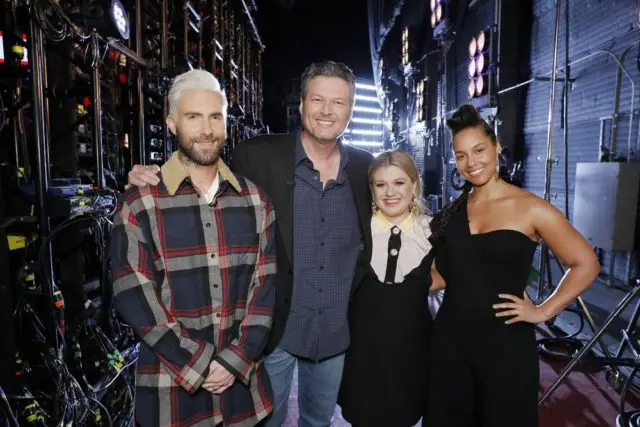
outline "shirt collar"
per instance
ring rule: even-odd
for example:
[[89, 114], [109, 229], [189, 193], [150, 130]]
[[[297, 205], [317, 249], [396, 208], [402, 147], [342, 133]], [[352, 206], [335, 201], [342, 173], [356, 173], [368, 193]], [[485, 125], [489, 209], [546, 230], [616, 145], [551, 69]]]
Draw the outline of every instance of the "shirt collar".
[[[395, 227], [396, 225], [389, 221], [380, 211], [376, 211], [372, 218], [372, 229], [373, 233], [387, 233], [391, 228]], [[404, 219], [402, 223], [397, 226], [404, 234], [409, 234], [414, 232], [414, 226], [415, 218], [413, 214], [410, 214]]]
[[[307, 154], [304, 149], [301, 136], [303, 131], [297, 132], [296, 141], [296, 166], [304, 161], [309, 159]], [[349, 161], [349, 156], [341, 137], [337, 140], [337, 145], [340, 152], [340, 169], [344, 169]]]
[[[188, 172], [179, 157], [179, 152], [175, 151], [168, 161], [161, 167], [162, 179], [170, 195], [174, 196], [180, 186], [189, 176]], [[217, 164], [218, 170], [218, 174], [222, 181], [228, 182], [237, 192], [241, 192], [241, 187], [237, 179], [233, 173], [221, 159], [218, 159]]]

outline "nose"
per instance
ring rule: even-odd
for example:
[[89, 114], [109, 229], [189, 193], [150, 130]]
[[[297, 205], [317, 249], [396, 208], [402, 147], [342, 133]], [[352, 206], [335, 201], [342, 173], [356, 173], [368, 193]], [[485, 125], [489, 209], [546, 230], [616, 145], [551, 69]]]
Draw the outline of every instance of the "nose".
[[209, 120], [204, 120], [204, 124], [202, 130], [203, 134], [208, 136], [213, 134], [213, 126], [211, 121]]
[[331, 106], [329, 102], [324, 102], [322, 106], [322, 110], [321, 110], [324, 115], [330, 115], [331, 113]]
[[394, 193], [393, 189], [391, 185], [387, 185], [385, 191], [385, 196], [390, 197], [394, 195]]

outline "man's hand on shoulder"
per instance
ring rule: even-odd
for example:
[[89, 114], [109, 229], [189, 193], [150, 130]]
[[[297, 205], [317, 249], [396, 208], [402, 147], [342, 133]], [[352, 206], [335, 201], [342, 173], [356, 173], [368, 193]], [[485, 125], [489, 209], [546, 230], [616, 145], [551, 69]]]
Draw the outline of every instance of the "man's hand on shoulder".
[[160, 181], [158, 174], [160, 171], [160, 167], [157, 165], [150, 165], [146, 166], [140, 165], [134, 165], [132, 169], [128, 174], [128, 182], [125, 186], [125, 191], [133, 186], [141, 187], [145, 187], [148, 185], [157, 186]]

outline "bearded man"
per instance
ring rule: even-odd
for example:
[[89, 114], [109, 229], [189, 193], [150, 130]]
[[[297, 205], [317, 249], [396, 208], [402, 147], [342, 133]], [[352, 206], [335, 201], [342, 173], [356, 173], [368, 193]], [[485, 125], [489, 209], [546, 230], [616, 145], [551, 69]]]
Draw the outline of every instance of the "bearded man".
[[263, 192], [252, 182], [231, 172], [218, 155], [225, 142], [227, 99], [216, 78], [204, 70], [193, 70], [176, 77], [169, 93], [169, 113], [167, 125], [178, 141], [178, 151], [160, 168], [158, 186], [130, 187], [122, 197], [114, 224], [110, 249], [115, 305], [122, 318], [134, 328], [141, 341], [136, 377], [136, 424], [142, 426], [254, 426], [272, 411], [272, 387], [261, 363], [271, 326], [275, 301], [275, 215], [272, 205]]

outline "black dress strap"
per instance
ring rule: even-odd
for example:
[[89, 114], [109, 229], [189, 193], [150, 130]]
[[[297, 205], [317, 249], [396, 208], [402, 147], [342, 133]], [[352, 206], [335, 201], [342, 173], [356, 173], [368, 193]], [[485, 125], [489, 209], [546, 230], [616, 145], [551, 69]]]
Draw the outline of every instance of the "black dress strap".
[[385, 284], [391, 284], [395, 283], [396, 271], [397, 270], [398, 258], [401, 246], [401, 231], [399, 227], [395, 226], [391, 230], [391, 234], [389, 239], [388, 250], [387, 266], [385, 276]]

